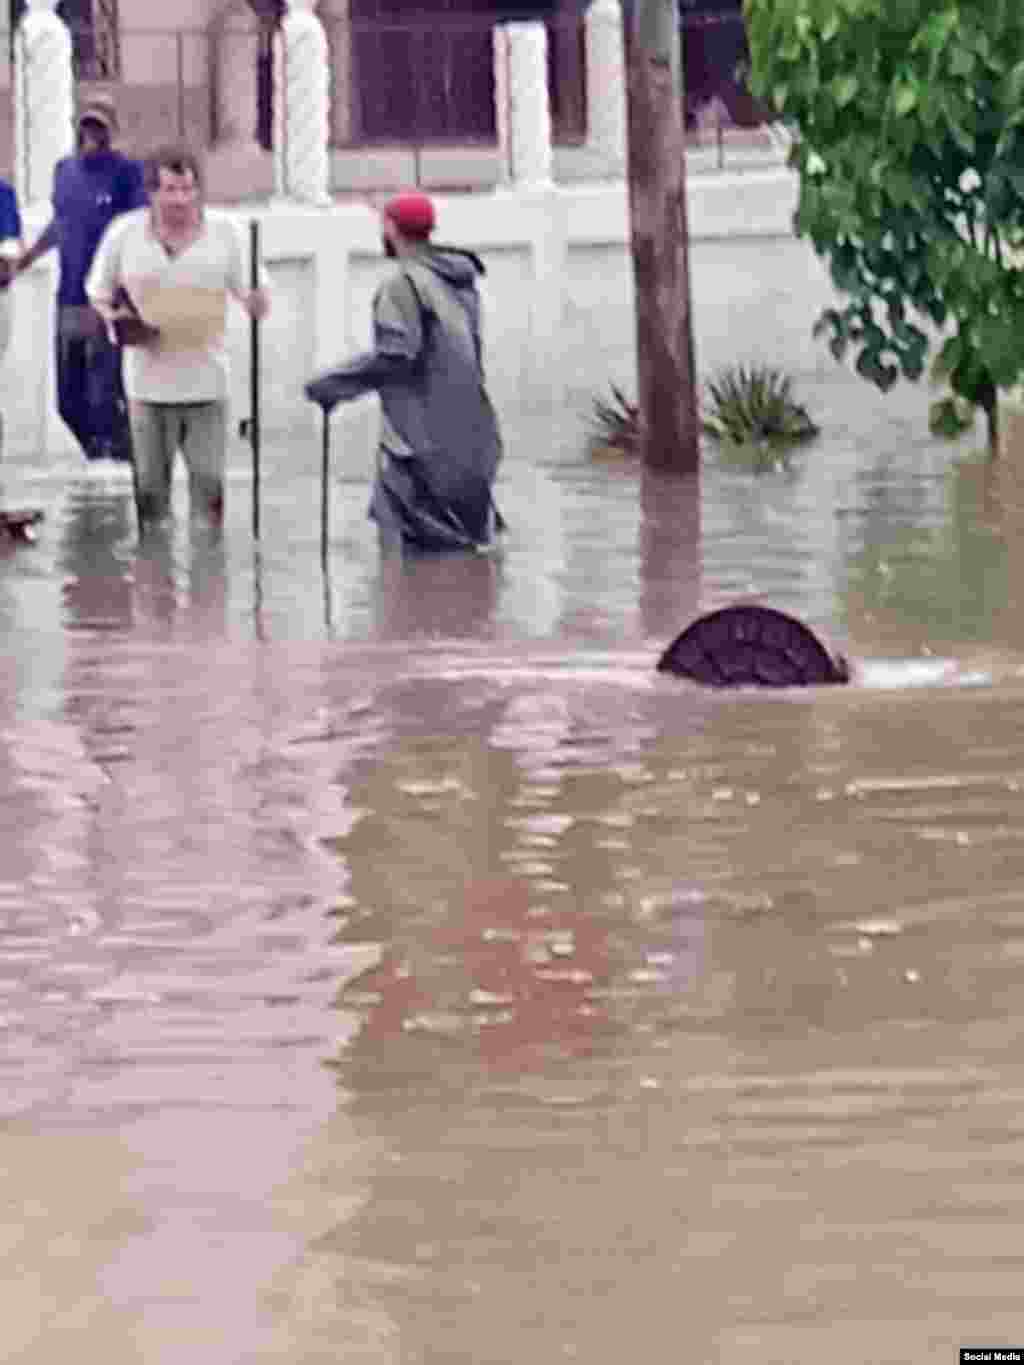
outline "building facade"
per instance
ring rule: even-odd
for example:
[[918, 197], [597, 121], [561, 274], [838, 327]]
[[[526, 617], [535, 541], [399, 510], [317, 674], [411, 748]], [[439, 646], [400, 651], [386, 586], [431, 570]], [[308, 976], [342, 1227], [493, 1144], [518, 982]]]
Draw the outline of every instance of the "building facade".
[[[587, 75], [594, 56], [587, 39], [587, 19], [595, 0], [318, 0], [314, 7], [327, 39], [330, 73], [328, 137], [332, 191], [363, 190], [414, 180], [436, 188], [482, 188], [498, 179], [500, 73], [496, 69], [494, 28], [511, 22], [541, 21], [547, 34], [547, 88], [558, 179], [588, 178], [596, 163], [586, 155], [594, 102], [601, 99], [601, 81]], [[176, 0], [164, 18], [153, 0], [60, 0], [56, 11], [72, 31], [76, 84], [106, 89], [118, 94], [125, 146], [139, 152], [175, 133], [202, 149], [212, 162], [214, 191], [224, 198], [257, 197], [270, 191], [275, 98], [274, 35], [286, 11], [286, 0]], [[688, 122], [695, 124], [700, 109], [716, 96], [731, 123], [748, 125], [761, 119], [735, 75], [745, 51], [739, 0], [679, 0], [684, 39]], [[0, 168], [11, 173], [14, 71], [8, 66], [6, 87], [0, 90]], [[11, 35], [28, 5], [41, 0], [8, 0]]]

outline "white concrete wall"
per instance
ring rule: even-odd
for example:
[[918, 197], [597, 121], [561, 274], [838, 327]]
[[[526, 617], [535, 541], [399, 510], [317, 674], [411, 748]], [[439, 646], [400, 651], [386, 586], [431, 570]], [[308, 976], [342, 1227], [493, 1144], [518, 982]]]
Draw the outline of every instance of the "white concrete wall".
[[[635, 345], [627, 201], [623, 185], [558, 189], [530, 196], [506, 192], [438, 198], [438, 240], [476, 249], [489, 267], [484, 286], [488, 375], [499, 408], [580, 403], [613, 380], [634, 389]], [[698, 364], [702, 374], [734, 360], [768, 360], [801, 375], [829, 373], [834, 367], [826, 348], [811, 338], [813, 320], [833, 295], [824, 270], [807, 245], [791, 237], [796, 182], [788, 172], [774, 171], [695, 178], [690, 184], [693, 284]], [[278, 206], [260, 207], [265, 255], [276, 291], [273, 313], [263, 325], [263, 425], [266, 432], [313, 431], [316, 413], [301, 395], [306, 377], [369, 343], [372, 291], [389, 266], [380, 254], [378, 220], [369, 206], [353, 202], [322, 211]], [[41, 452], [67, 450], [70, 440], [45, 395], [52, 392], [51, 327], [54, 259], [51, 254], [15, 286], [15, 325], [4, 388], [10, 439], [34, 443]], [[248, 413], [248, 320], [234, 309], [230, 330], [236, 418]], [[355, 442], [372, 444], [375, 399], [368, 399], [337, 416]]]

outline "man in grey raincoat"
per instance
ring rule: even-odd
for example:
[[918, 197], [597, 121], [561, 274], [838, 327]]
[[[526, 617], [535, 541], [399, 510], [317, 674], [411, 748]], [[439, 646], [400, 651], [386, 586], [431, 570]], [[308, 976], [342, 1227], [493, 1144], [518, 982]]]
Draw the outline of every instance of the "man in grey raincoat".
[[328, 415], [335, 404], [378, 390], [382, 411], [377, 474], [368, 515], [378, 523], [382, 548], [412, 547], [429, 550], [478, 549], [487, 546], [502, 525], [491, 491], [503, 450], [498, 422], [486, 390], [483, 371], [478, 277], [485, 273], [481, 260], [470, 252], [431, 245], [435, 216], [432, 201], [422, 194], [402, 194], [391, 200], [382, 211], [382, 234], [385, 252], [399, 267], [378, 289], [373, 306], [374, 350], [316, 377], [304, 390]]

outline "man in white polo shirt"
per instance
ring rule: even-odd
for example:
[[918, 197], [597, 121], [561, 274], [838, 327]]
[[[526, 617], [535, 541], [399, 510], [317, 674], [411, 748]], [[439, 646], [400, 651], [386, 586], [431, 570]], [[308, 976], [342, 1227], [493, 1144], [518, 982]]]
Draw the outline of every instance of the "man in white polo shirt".
[[169, 146], [156, 152], [145, 165], [145, 183], [151, 205], [115, 219], [103, 238], [85, 285], [90, 300], [125, 346], [125, 386], [133, 439], [135, 493], [140, 529], [169, 516], [174, 457], [179, 445], [189, 474], [191, 514], [221, 524], [224, 505], [224, 473], [228, 432], [228, 360], [226, 351], [227, 299], [232, 294], [253, 318], [264, 318], [269, 308], [266, 275], [261, 266], [259, 288], [250, 290], [245, 247], [239, 231], [229, 217], [206, 210], [202, 202], [201, 173], [197, 158], [184, 146]]

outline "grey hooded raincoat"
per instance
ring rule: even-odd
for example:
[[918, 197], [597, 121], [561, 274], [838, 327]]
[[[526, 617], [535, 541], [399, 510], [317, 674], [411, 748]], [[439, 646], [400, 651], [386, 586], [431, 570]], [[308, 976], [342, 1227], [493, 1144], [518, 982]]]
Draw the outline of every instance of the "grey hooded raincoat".
[[484, 384], [478, 279], [485, 271], [481, 260], [470, 252], [428, 246], [400, 262], [398, 270], [378, 289], [373, 308], [374, 350], [315, 378], [306, 388], [306, 395], [329, 411], [337, 404], [376, 389], [381, 399], [382, 415], [377, 474], [369, 511], [385, 537], [425, 549], [471, 548], [488, 542], [498, 519], [490, 493], [503, 450], [498, 422]]

